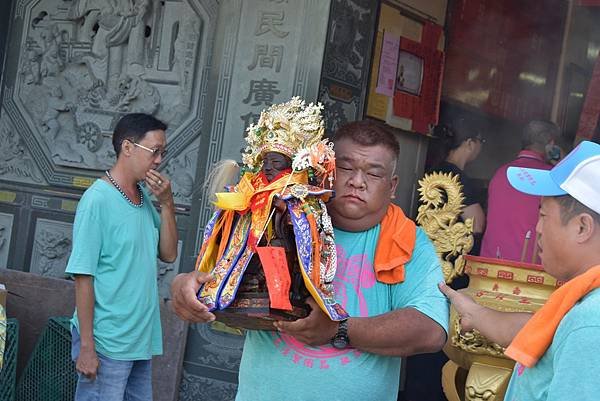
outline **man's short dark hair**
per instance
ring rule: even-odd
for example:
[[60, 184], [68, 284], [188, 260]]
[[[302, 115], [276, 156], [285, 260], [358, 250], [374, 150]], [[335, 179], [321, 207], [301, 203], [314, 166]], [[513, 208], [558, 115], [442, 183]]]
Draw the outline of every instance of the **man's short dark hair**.
[[554, 198], [558, 203], [560, 208], [561, 216], [561, 221], [563, 225], [568, 223], [572, 218], [580, 214], [585, 213], [591, 215], [595, 222], [600, 225], [600, 214], [586, 206], [570, 195], [555, 196]]
[[396, 159], [398, 159], [400, 150], [398, 142], [393, 134], [388, 130], [384, 128], [379, 124], [370, 120], [365, 120], [348, 123], [342, 126], [337, 130], [333, 138], [334, 142], [347, 138], [362, 146], [374, 146], [381, 145], [389, 149], [393, 154]]
[[148, 114], [140, 113], [131, 113], [122, 117], [116, 125], [113, 133], [112, 142], [116, 155], [119, 156], [121, 150], [122, 142], [127, 139], [137, 142], [144, 138], [147, 132], [157, 130], [161, 130], [166, 131], [167, 125], [158, 119]]
[[560, 134], [560, 129], [554, 122], [543, 120], [532, 120], [523, 128], [522, 137], [522, 148], [527, 149], [533, 146], [540, 147], [544, 147], [553, 140], [557, 140]]

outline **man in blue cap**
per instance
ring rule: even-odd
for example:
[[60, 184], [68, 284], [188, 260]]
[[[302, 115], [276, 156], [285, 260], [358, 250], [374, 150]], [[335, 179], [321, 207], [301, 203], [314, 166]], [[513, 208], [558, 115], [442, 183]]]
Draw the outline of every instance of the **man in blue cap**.
[[505, 397], [507, 401], [597, 400], [600, 388], [596, 370], [600, 363], [600, 297], [600, 206], [600, 145], [585, 140], [550, 171], [512, 167], [506, 172], [512, 187], [525, 193], [542, 196], [538, 223], [536, 228], [541, 260], [546, 272], [565, 283], [554, 292], [543, 307], [534, 314], [496, 311], [476, 304], [472, 299], [440, 283], [440, 289], [450, 300], [460, 316], [462, 331], [476, 329], [489, 339], [507, 348], [504, 354], [517, 361]]

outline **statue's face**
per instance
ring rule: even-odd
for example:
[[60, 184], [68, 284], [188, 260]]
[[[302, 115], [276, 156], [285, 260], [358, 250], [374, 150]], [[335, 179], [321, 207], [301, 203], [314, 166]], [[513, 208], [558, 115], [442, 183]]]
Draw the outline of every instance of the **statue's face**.
[[264, 154], [262, 167], [261, 169], [267, 179], [271, 181], [282, 171], [291, 167], [291, 159], [285, 155], [275, 152], [268, 152]]

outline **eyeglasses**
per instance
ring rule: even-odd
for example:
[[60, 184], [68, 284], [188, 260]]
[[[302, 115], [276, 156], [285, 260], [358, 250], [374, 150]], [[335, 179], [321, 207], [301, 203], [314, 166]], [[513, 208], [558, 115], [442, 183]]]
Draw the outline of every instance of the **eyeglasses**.
[[159, 155], [164, 158], [167, 154], [167, 150], [165, 149], [158, 149], [160, 148], [155, 149], [149, 148], [140, 144], [135, 142], [131, 142], [133, 145], [143, 149], [151, 153], [152, 153], [152, 157], [155, 158]]

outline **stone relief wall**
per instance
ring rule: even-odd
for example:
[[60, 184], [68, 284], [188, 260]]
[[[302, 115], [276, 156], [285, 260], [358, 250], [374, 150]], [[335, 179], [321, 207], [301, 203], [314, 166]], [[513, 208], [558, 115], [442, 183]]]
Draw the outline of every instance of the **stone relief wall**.
[[12, 214], [4, 213], [0, 213], [0, 268], [6, 268], [7, 264], [10, 247], [12, 236], [13, 222], [14, 218]]
[[34, 243], [33, 247], [30, 267], [29, 271], [44, 276], [60, 278], [65, 278], [64, 272], [72, 247], [72, 224], [41, 218], [37, 218], [34, 234]]
[[0, 161], [0, 167], [12, 172], [11, 181], [77, 187], [89, 185], [91, 178], [114, 163], [111, 135], [117, 121], [126, 113], [141, 112], [152, 114], [168, 123], [169, 155], [165, 161], [165, 166], [173, 176], [179, 177], [176, 201], [181, 204], [190, 205], [204, 108], [198, 101], [205, 95], [212, 25], [216, 11], [216, 1], [102, 0], [20, 0], [16, 6], [15, 24], [10, 37], [9, 58], [14, 61], [12, 74], [8, 74], [4, 90], [3, 109], [0, 118], [1, 140], [17, 152], [21, 143], [37, 165], [37, 169], [29, 162]]
[[206, 399], [223, 401], [234, 400], [237, 389], [237, 374], [243, 346], [244, 338], [241, 334], [216, 323], [210, 324], [200, 324], [190, 325], [182, 379], [180, 387], [180, 400], [187, 401]]
[[27, 183], [40, 184], [44, 182], [43, 177], [26, 146], [22, 138], [8, 119], [0, 118], [0, 153], [0, 174], [4, 180], [25, 182]]
[[[197, 167], [204, 168], [200, 144], [207, 116], [207, 83], [218, 5], [217, 0], [14, 0], [8, 43], [0, 109], [0, 188], [8, 191], [7, 204], [14, 204], [14, 199], [32, 199], [21, 210], [44, 209], [49, 203], [60, 207], [49, 209], [74, 214], [77, 196], [97, 177], [114, 162], [111, 137], [116, 121], [126, 113], [143, 112], [152, 114], [168, 123], [168, 155], [160, 169], [170, 177], [179, 214], [188, 214], [193, 197]], [[58, 224], [41, 231], [33, 225], [18, 228], [18, 238], [36, 238], [26, 241], [32, 249], [19, 251], [12, 263], [19, 269], [37, 269], [44, 274], [57, 275], [58, 265], [50, 269], [34, 266], [35, 262], [49, 263], [40, 252], [46, 242], [58, 240], [51, 235], [63, 233]], [[59, 192], [50, 201], [35, 194], [45, 192], [48, 187]], [[64, 199], [73, 203], [66, 211], [59, 206]], [[24, 211], [25, 222], [31, 220]], [[171, 274], [163, 276], [170, 281]]]
[[319, 100], [325, 105], [325, 119], [328, 133], [331, 134], [345, 123], [361, 119], [366, 99], [366, 92], [368, 83], [373, 39], [376, 29], [375, 25], [378, 7], [378, 1], [360, 0], [333, 0], [328, 29], [327, 42], [325, 50], [321, 83], [319, 91]]
[[179, 203], [192, 204], [192, 197], [195, 187], [195, 181], [194, 172], [198, 163], [200, 151], [200, 137], [198, 137], [186, 147], [178, 154], [169, 159], [166, 163], [163, 170], [171, 180], [172, 190], [175, 198]]
[[[29, 272], [57, 278], [66, 278], [64, 273], [72, 247], [72, 223], [63, 222], [44, 218], [38, 218], [35, 223], [34, 237]], [[167, 263], [157, 260], [157, 279], [160, 298], [166, 299], [170, 298], [169, 290], [170, 282], [179, 271], [183, 241], [179, 240], [178, 245], [178, 258], [172, 263]], [[10, 244], [13, 215], [5, 213], [0, 213], [0, 267], [5, 268], [8, 255], [8, 248]]]
[[191, 375], [188, 372], [184, 371], [182, 377], [179, 399], [182, 401], [196, 401], [201, 399], [214, 400], [234, 400], [237, 389], [237, 385], [230, 382]]

